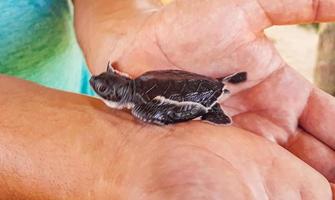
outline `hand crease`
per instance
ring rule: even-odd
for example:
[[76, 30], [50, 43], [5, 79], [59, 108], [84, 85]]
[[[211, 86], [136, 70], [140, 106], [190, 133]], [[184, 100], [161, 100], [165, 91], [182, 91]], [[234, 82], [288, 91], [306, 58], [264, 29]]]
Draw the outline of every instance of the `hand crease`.
[[126, 53], [132, 50], [132, 48], [138, 39], [139, 34], [142, 32], [145, 26], [149, 21], [157, 12], [158, 11], [154, 11], [149, 15], [147, 17], [142, 23], [139, 27], [138, 30], [133, 31], [137, 33], [129, 43], [130, 44], [132, 45], [128, 45], [128, 50], [126, 47], [123, 53], [123, 55], [127, 55], [129, 53]]
[[300, 131], [298, 130], [300, 129], [304, 131], [302, 127], [298, 127], [296, 131], [297, 133], [298, 134], [294, 134], [291, 138], [289, 138], [285, 145], [283, 145], [284, 148], [288, 150], [295, 144], [303, 133]]
[[154, 36], [155, 38], [155, 42], [158, 48], [166, 60], [175, 67], [179, 69], [182, 69], [182, 67], [180, 67], [169, 57], [165, 51], [164, 51], [159, 38], [156, 30], [158, 29], [155, 29]]
[[[243, 43], [236, 47], [232, 49], [231, 54], [237, 51], [243, 47], [253, 43], [257, 41], [258, 39], [256, 35], [254, 33], [255, 38], [253, 40], [245, 42], [246, 43]], [[223, 54], [223, 56], [219, 57], [220, 59], [227, 58], [229, 58], [225, 55], [227, 54]], [[223, 51], [227, 49], [229, 48], [225, 48]], [[250, 81], [249, 79], [248, 81]]]
[[313, 93], [315, 89], [313, 88], [312, 88], [309, 93], [308, 97], [307, 97], [305, 102], [304, 105], [304, 109], [302, 109], [301, 113], [299, 115], [299, 121], [303, 119], [304, 117], [305, 119], [304, 115], [305, 116], [307, 117], [309, 114], [309, 106], [308, 106]]
[[314, 13], [313, 22], [316, 22], [318, 19], [319, 11], [321, 3], [320, 0], [312, 0], [312, 9]]
[[273, 26], [273, 21], [271, 17], [266, 10], [259, 0], [256, 0], [256, 2], [259, 6], [263, 12], [266, 18], [270, 23], [270, 26]]

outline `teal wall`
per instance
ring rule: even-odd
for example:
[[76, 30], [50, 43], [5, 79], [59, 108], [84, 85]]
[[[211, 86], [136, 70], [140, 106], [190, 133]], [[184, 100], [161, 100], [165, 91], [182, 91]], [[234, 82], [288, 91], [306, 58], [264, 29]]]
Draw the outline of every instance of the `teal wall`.
[[89, 87], [88, 80], [90, 76], [80, 49], [76, 41], [73, 25], [72, 5], [66, 0], [0, 0], [0, 73], [14, 76], [33, 81], [49, 87], [85, 94], [93, 94]]

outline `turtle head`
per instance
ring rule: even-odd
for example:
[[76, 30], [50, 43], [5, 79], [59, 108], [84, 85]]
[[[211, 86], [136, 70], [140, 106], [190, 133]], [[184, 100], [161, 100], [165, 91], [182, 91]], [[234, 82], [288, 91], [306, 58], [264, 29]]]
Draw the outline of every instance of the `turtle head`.
[[130, 102], [132, 95], [132, 90], [131, 86], [132, 80], [126, 76], [125, 76], [121, 74], [109, 71], [108, 71], [96, 76], [92, 76], [90, 80], [90, 84], [94, 90], [104, 101], [108, 106], [115, 108], [122, 108], [128, 106], [126, 105], [132, 102]]

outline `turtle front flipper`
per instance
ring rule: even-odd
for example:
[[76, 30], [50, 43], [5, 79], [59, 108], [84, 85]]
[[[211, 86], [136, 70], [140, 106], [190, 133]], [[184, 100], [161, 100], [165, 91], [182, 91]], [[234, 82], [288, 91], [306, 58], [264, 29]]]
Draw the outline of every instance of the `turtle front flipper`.
[[220, 104], [216, 103], [208, 112], [209, 113], [204, 114], [201, 118], [203, 120], [204, 120], [217, 124], [229, 125], [232, 124], [232, 120], [231, 117], [230, 117], [224, 113], [225, 112], [221, 109]]
[[200, 104], [191, 102], [180, 102], [167, 99], [159, 96], [154, 99], [148, 103], [135, 106], [133, 110], [132, 109], [132, 114], [143, 121], [152, 123], [160, 125], [174, 124], [175, 123], [182, 122], [194, 119], [203, 115], [208, 112], [206, 108]]

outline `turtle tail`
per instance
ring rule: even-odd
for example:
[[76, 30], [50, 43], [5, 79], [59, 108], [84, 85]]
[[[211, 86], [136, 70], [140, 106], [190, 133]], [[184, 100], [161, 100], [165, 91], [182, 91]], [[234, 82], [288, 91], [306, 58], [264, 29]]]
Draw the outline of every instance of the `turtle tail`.
[[217, 80], [224, 83], [227, 82], [232, 84], [236, 84], [244, 82], [247, 80], [247, 72], [239, 72], [237, 73], [236, 73], [229, 75], [225, 77], [219, 78]]

